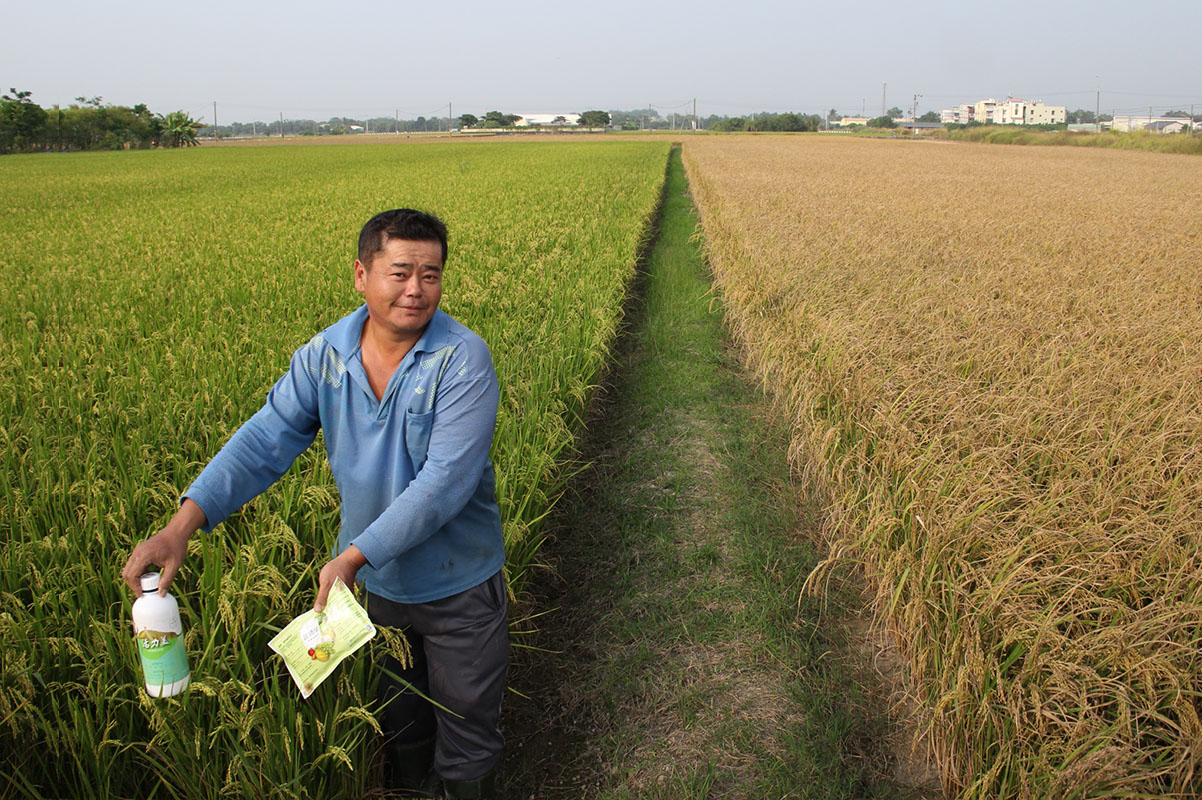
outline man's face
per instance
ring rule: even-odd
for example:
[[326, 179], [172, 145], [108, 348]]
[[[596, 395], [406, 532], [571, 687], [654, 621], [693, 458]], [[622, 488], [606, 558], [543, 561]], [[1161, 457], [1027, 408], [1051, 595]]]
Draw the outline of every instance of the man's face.
[[372, 323], [401, 339], [415, 339], [420, 336], [434, 314], [441, 298], [443, 269], [441, 245], [436, 241], [387, 239], [383, 249], [374, 255], [370, 267], [357, 259], [354, 265], [356, 290], [364, 295]]

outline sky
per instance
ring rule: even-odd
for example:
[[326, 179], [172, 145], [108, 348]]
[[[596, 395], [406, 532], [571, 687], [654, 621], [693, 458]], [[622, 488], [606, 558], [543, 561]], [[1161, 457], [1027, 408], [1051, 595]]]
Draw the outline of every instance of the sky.
[[1136, 113], [1202, 106], [1202, 1], [1190, 0], [1064, 2], [1060, 0], [988, 2], [938, 0], [822, 2], [615, 0], [588, 2], [527, 0], [387, 2], [379, 0], [154, 3], [131, 0], [118, 4], [61, 0], [4, 4], [5, 44], [0, 51], [0, 91], [28, 89], [43, 108], [98, 96], [118, 106], [144, 103], [159, 114], [180, 109], [206, 121], [227, 122], [292, 118], [444, 116], [448, 113], [557, 113], [654, 107], [662, 114], [689, 113], [737, 115], [764, 110], [879, 115], [883, 104], [909, 110], [917, 93], [919, 114], [987, 97], [1015, 97], [1093, 110], [1099, 90], [1102, 113]]

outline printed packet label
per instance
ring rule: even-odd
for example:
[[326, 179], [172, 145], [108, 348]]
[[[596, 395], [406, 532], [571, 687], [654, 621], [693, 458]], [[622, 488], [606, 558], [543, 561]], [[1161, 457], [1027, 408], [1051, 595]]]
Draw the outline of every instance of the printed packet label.
[[358, 604], [349, 588], [338, 578], [329, 592], [327, 603], [322, 612], [307, 611], [294, 619], [269, 642], [269, 647], [283, 658], [288, 670], [304, 697], [308, 698], [342, 661], [362, 646], [375, 635], [376, 631], [365, 610]]

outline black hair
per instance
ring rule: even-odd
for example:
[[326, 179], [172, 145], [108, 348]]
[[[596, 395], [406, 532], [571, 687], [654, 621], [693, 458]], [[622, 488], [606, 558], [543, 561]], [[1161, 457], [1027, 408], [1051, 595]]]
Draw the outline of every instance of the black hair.
[[361, 230], [358, 242], [358, 258], [366, 267], [370, 268], [372, 260], [376, 254], [384, 249], [387, 239], [401, 239], [415, 241], [431, 241], [440, 243], [443, 263], [445, 265], [448, 251], [446, 226], [437, 216], [409, 208], [401, 208], [381, 212], [372, 217]]

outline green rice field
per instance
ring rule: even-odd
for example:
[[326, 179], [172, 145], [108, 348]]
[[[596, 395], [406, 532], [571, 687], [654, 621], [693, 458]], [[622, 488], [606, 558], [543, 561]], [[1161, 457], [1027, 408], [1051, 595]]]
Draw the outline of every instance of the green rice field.
[[0, 167], [0, 474], [0, 783], [15, 797], [361, 797], [372, 784], [368, 768], [374, 725], [366, 657], [350, 660], [306, 702], [266, 643], [287, 620], [311, 606], [316, 574], [337, 534], [339, 499], [318, 442], [278, 484], [209, 535], [196, 536], [173, 591], [181, 603], [193, 685], [180, 699], [150, 700], [143, 690], [129, 623], [130, 592], [118, 575], [133, 544], [160, 528], [176, 507], [179, 494], [239, 425], [257, 409], [298, 345], [360, 304], [350, 274], [358, 229], [374, 212], [403, 205], [432, 211], [447, 221], [452, 236], [442, 308], [480, 333], [491, 347], [503, 391], [494, 450], [512, 590], [517, 593], [539, 543], [539, 524], [564, 484], [570, 448], [620, 322], [621, 307], [660, 196], [668, 150], [666, 141], [611, 143], [480, 143], [214, 149], [5, 157]]

